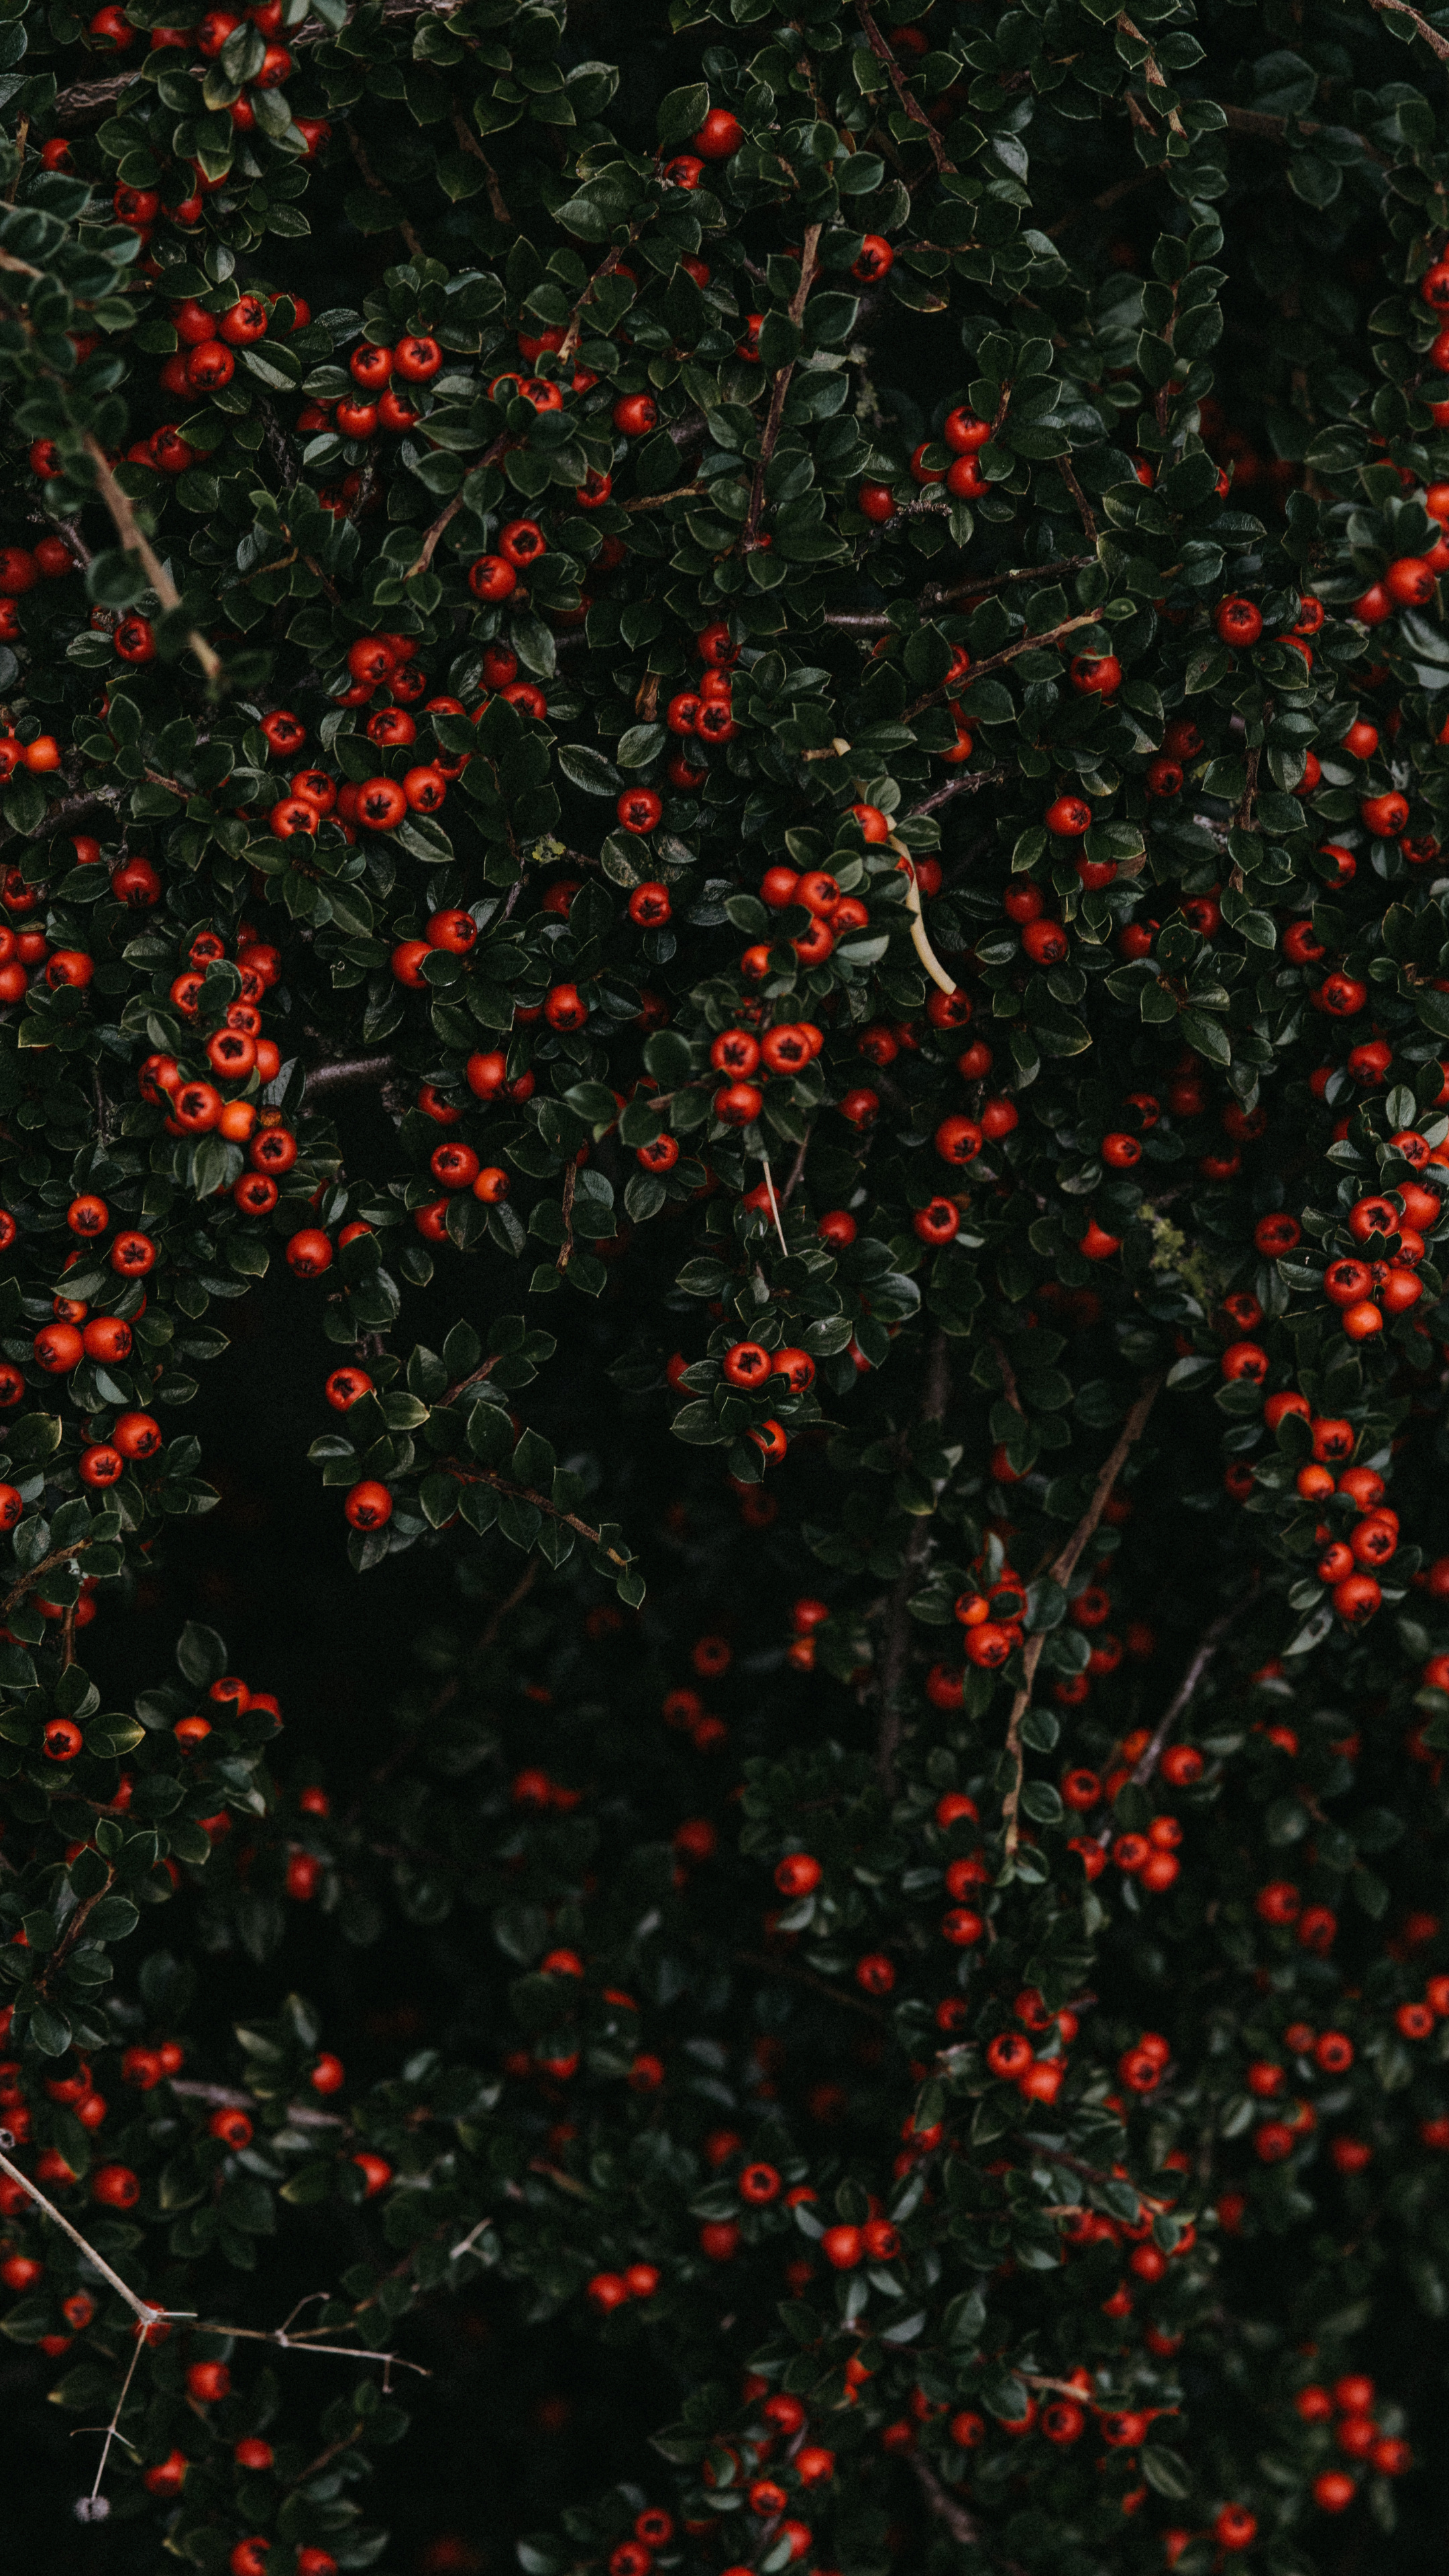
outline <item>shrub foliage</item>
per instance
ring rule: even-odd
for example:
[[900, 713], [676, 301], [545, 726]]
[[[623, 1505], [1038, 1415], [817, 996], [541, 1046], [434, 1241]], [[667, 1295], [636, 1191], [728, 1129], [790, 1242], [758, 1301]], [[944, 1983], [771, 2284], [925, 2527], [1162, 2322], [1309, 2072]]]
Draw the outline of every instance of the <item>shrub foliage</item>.
[[[1449, 565], [1449, 32], [1402, 0], [885, 0], [762, 1], [266, 0], [245, 12], [2, 0], [0, 1054], [0, 1406], [4, 2325], [80, 2424], [115, 2423], [96, 2498], [116, 2566], [311, 2576], [387, 2562], [364, 2480], [430, 2394], [407, 2374], [442, 2303], [489, 2299], [515, 2342], [562, 2320], [634, 2409], [622, 2456], [519, 2547], [526, 2571], [1098, 2571], [1417, 2564], [1433, 2519], [1412, 2478], [1426, 2345], [1449, 2302], [1449, 1932], [1441, 1930], [1449, 1665], [1442, 1194], [1449, 1165], [1449, 758], [1439, 577]], [[252, 1301], [260, 1338], [312, 1353], [315, 1469], [358, 1578], [413, 1550], [450, 1566], [458, 1610], [399, 1674], [382, 1770], [320, 1757], [286, 1660], [244, 1678], [201, 1620], [131, 1706], [106, 1663], [173, 1522], [217, 1500], [185, 1409]], [[322, 1992], [333, 1953], [410, 1956], [446, 1997], [428, 2045], [356, 2080], [276, 1956], [304, 1918]], [[472, 2568], [497, 2524], [478, 2507], [421, 2565]], [[289, 2263], [326, 2292], [286, 2344], [274, 2288]], [[231, 1958], [254, 2001], [235, 2028], [206, 1963]]]

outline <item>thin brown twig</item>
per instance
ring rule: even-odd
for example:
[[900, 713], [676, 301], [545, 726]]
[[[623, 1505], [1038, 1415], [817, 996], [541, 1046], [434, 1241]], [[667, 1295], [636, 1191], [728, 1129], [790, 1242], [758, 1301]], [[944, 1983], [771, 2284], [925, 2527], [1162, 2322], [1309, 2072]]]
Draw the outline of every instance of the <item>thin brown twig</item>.
[[767, 1191], [773, 1220], [782, 1251], [788, 1259], [788, 1246], [784, 1233], [769, 1157], [765, 1154], [762, 1158]]
[[[1005, 666], [1026, 652], [1036, 649], [1047, 649], [1061, 638], [1084, 627], [1101, 621], [1103, 610], [1098, 608], [1081, 613], [1037, 635], [1025, 635], [1011, 646], [973, 666], [966, 687], [995, 669]], [[905, 710], [901, 721], [908, 725], [951, 686], [954, 694], [962, 685], [959, 680], [952, 685], [942, 680]]]
[[[1286, 116], [1224, 104], [1222, 110], [1228, 131], [1256, 141], [1285, 142], [1290, 126], [1295, 133], [1310, 137], [1333, 130], [1341, 135], [1346, 129], [1329, 127], [1318, 121]], [[1354, 133], [1352, 137], [1367, 158], [1382, 167], [1390, 166], [1388, 157], [1377, 150], [1365, 135]]]
[[334, 2459], [353, 2446], [366, 2427], [360, 2420], [355, 2422], [349, 2434], [330, 2443], [303, 2469], [286, 2482], [288, 2491], [304, 2486]]
[[871, 49], [885, 68], [906, 115], [921, 129], [930, 150], [938, 175], [956, 175], [956, 167], [946, 153], [936, 129], [913, 95], [889, 46], [879, 30], [866, 0], [856, 0], [857, 15]]
[[1207, 1670], [1231, 1627], [1247, 1604], [1246, 1596], [1235, 1601], [1208, 1626], [1196, 1649], [1181, 1683], [1169, 1703], [1148, 1745], [1131, 1774], [1132, 1783], [1143, 1787], [1152, 1779], [1174, 1726], [1190, 1704]]
[[710, 486], [703, 480], [696, 480], [665, 492], [636, 496], [624, 501], [622, 506], [626, 512], [633, 513], [660, 509], [682, 498], [699, 496], [707, 492]]
[[911, 2452], [908, 2457], [931, 2513], [942, 2523], [955, 2541], [962, 2546], [973, 2547], [979, 2545], [981, 2538], [980, 2526], [964, 2505], [950, 2495], [933, 2469], [919, 2452]]
[[[447, 528], [463, 506], [465, 485], [445, 506], [426, 532], [419, 552], [402, 577], [408, 582], [429, 568], [436, 547]], [[469, 473], [480, 473], [498, 461], [513, 442], [506, 434], [500, 436], [480, 458]]]
[[622, 262], [626, 251], [637, 239], [641, 226], [636, 220], [629, 226], [625, 240], [612, 248], [585, 286], [572, 311], [558, 354], [560, 365], [565, 366], [571, 362], [581, 333], [585, 311], [601, 281], [616, 271]]
[[949, 781], [931, 795], [908, 808], [907, 817], [913, 817], [930, 813], [961, 795], [974, 793], [987, 786], [1003, 783], [1009, 774], [1005, 770], [968, 771]]
[[1369, 5], [1379, 14], [1387, 11], [1403, 15], [1412, 21], [1416, 31], [1428, 45], [1439, 61], [1449, 64], [1449, 41], [1435, 29], [1409, 4], [1409, 0], [1369, 0]]
[[17, 161], [5, 198], [6, 206], [14, 206], [24, 168], [26, 146], [30, 121], [28, 115], [20, 114], [16, 135]]
[[[1094, 1532], [1126, 1458], [1141, 1435], [1163, 1380], [1159, 1375], [1150, 1380], [1127, 1416], [1122, 1432], [1099, 1473], [1086, 1511], [1050, 1569], [1050, 1579], [1064, 1589]], [[1039, 1630], [1028, 1639], [1023, 1656], [1023, 1677], [1010, 1710], [1005, 1749], [1014, 1767], [1014, 1776], [1003, 1800], [1006, 1866], [1012, 1863], [1020, 1838], [1020, 1801], [1024, 1775], [1022, 1726], [1031, 1698], [1035, 1674], [1047, 1633]]]
[[[208, 2103], [220, 2107], [238, 2107], [252, 2112], [256, 2109], [258, 2096], [244, 2089], [196, 2079], [172, 2078], [169, 2082], [171, 2091], [179, 2097]], [[292, 2103], [287, 2106], [287, 2121], [290, 2126], [347, 2129], [351, 2123], [338, 2114], [322, 2112], [310, 2104]]]
[[1044, 229], [1048, 239], [1056, 240], [1088, 214], [1104, 212], [1160, 174], [1167, 165], [1162, 162], [1141, 167], [1131, 176], [1117, 182], [1093, 199], [1072, 208]]
[[995, 1334], [989, 1336], [990, 1347], [1002, 1376], [1004, 1397], [1009, 1406], [1021, 1416], [1024, 1412], [1013, 1367], [1004, 1345]]
[[800, 1141], [795, 1158], [780, 1196], [781, 1206], [788, 1206], [803, 1176], [807, 1154], [813, 1128], [807, 1128], [806, 1134]]
[[[774, 373], [767, 418], [754, 475], [744, 530], [741, 539], [741, 551], [748, 553], [756, 543], [763, 509], [765, 477], [778, 440], [786, 398], [796, 362], [792, 359]], [[799, 281], [788, 307], [788, 319], [797, 329], [801, 326], [807, 299], [817, 271], [819, 247], [823, 226], [818, 221], [805, 228]]]
[[[343, 125], [347, 141], [365, 185], [372, 193], [393, 203], [392, 193], [374, 171], [365, 147], [351, 120]], [[421, 240], [409, 219], [400, 212], [395, 226], [401, 233], [411, 254], [420, 258], [424, 255]]]
[[0, 1619], [7, 1618], [9, 1614], [34, 1588], [40, 1577], [83, 1552], [93, 1542], [81, 1539], [67, 1548], [55, 1551], [29, 1570], [19, 1583], [14, 1586], [0, 1605]]
[[[94, 1894], [84, 1899], [73, 1909], [55, 1946], [35, 1979], [35, 1992], [43, 1996], [53, 1972], [62, 1965], [79, 1938], [85, 1923], [96, 1906], [110, 1890], [115, 1880], [115, 1868], [108, 1864], [105, 1882]], [[67, 1612], [67, 1618], [73, 1621], [73, 1613]]]
[[514, 221], [502, 194], [496, 171], [460, 111], [454, 110], [451, 115], [454, 131], [462, 149], [480, 162], [483, 168], [490, 207], [495, 219], [508, 226]]
[[572, 1212], [576, 1189], [576, 1167], [571, 1159], [565, 1168], [561, 1205], [561, 1212], [564, 1229], [564, 1241], [560, 1247], [555, 1266], [560, 1273], [565, 1272], [573, 1255], [574, 1243], [572, 1224]]
[[[1098, 535], [1096, 518], [1068, 458], [1057, 459], [1057, 469], [1077, 508], [1086, 535], [1095, 549]], [[1095, 556], [1085, 560], [1095, 560]]]
[[496, 1610], [487, 1626], [476, 1642], [473, 1651], [477, 1655], [487, 1652], [496, 1642], [505, 1621], [531, 1590], [537, 1578], [540, 1560], [535, 1556], [530, 1558], [517, 1584]]
[[[95, 469], [98, 490], [110, 516], [124, 552], [138, 554], [148, 582], [164, 610], [173, 611], [181, 606], [180, 594], [139, 525], [131, 501], [121, 487], [96, 438], [87, 431], [83, 442]], [[195, 628], [188, 630], [188, 640], [208, 680], [215, 685], [223, 675], [222, 661], [205, 638]]]
[[622, 1571], [630, 1570], [631, 1561], [603, 1542], [600, 1531], [592, 1527], [575, 1514], [557, 1506], [537, 1490], [514, 1483], [496, 1471], [475, 1463], [466, 1466], [454, 1459], [439, 1462], [445, 1472], [451, 1472], [457, 1481], [464, 1483], [486, 1483], [505, 1496], [524, 1501], [551, 1518], [570, 1527], [589, 1545], [602, 1548], [607, 1558]]

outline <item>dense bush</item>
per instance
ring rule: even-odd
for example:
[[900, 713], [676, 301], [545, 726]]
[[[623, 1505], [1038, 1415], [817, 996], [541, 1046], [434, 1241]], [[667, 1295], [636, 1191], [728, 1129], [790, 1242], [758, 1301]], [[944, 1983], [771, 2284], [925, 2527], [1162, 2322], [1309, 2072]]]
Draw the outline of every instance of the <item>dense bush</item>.
[[[1449, 655], [1438, 604], [1449, 553], [1449, 30], [1399, 0], [931, 1], [768, 1], [262, 0], [249, 11], [0, 1], [1, 532], [0, 1400], [4, 2367], [31, 2563], [275, 2576], [509, 2565], [531, 2576], [784, 2576], [1438, 2566], [1449, 2234], [1449, 1925], [1442, 1921], [1449, 1624], [1443, 1192], [1449, 1167]], [[496, 2356], [478, 2420], [452, 2400], [470, 2335]], [[595, 2435], [556, 2478], [540, 2460], [573, 2402]]]

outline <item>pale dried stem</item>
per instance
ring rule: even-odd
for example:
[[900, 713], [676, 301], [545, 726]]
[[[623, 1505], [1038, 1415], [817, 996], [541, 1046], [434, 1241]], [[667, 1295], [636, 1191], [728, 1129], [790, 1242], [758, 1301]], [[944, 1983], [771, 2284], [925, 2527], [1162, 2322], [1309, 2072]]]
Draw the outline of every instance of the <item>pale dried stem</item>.
[[120, 2296], [143, 2326], [148, 2327], [161, 2321], [169, 2313], [140, 2299], [80, 2233], [72, 2223], [4, 2152], [0, 2150], [0, 2171], [21, 2187], [36, 2206], [76, 2245], [96, 2271]]
[[[124, 492], [95, 437], [87, 432], [83, 441], [94, 466], [98, 491], [109, 513], [124, 552], [138, 554], [148, 582], [164, 611], [173, 611], [181, 606], [180, 594], [139, 525], [131, 501]], [[188, 640], [209, 682], [216, 686], [224, 675], [220, 656], [195, 628], [188, 630]]]

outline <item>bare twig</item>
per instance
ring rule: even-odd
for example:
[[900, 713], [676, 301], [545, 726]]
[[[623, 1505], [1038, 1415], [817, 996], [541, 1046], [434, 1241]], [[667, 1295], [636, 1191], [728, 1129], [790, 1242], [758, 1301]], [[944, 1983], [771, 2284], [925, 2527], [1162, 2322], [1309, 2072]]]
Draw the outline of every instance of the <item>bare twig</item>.
[[[1149, 88], [1167, 90], [1170, 86], [1155, 57], [1147, 40], [1125, 11], [1118, 14], [1116, 26], [1134, 42], [1142, 45], [1145, 58], [1141, 67]], [[1177, 136], [1184, 136], [1186, 131], [1177, 108], [1172, 107], [1167, 112], [1169, 127]]]
[[800, 1183], [803, 1176], [812, 1129], [808, 1128], [800, 1142], [783, 1190], [780, 1195], [782, 1205], [788, 1205]]
[[196, 2328], [197, 2333], [260, 2341], [285, 2350], [341, 2358], [379, 2361], [389, 2367], [398, 2366], [425, 2377], [433, 2376], [430, 2369], [394, 2352], [330, 2344], [311, 2339], [318, 2330], [306, 2330], [294, 2336], [285, 2327], [269, 2330], [250, 2329], [227, 2323], [200, 2321]]
[[1020, 1415], [1024, 1413], [1015, 1375], [1009, 1356], [1004, 1345], [995, 1334], [989, 1336], [990, 1347], [1001, 1373], [1004, 1398], [1008, 1405]]
[[[344, 126], [347, 141], [364, 183], [371, 193], [394, 203], [392, 193], [373, 169], [365, 147], [354, 125], [349, 120]], [[421, 241], [409, 219], [399, 211], [397, 226], [410, 252], [419, 259], [424, 255]]]
[[[91, 1913], [114, 1884], [115, 1870], [108, 1864], [105, 1882], [95, 1893], [81, 1901], [70, 1914], [58, 1941], [35, 1979], [35, 1991], [43, 1996], [53, 1972], [62, 1965], [77, 1941]], [[73, 1607], [66, 1614], [73, 1640]]]
[[[1039, 634], [1024, 636], [1010, 646], [972, 666], [968, 686], [992, 671], [1010, 663], [1027, 651], [1047, 649], [1066, 635], [1101, 621], [1103, 610], [1098, 608], [1081, 613]], [[951, 683], [942, 681], [926, 692], [903, 712], [902, 722], [909, 724], [924, 710], [950, 689], [953, 694], [964, 684], [961, 680]]]
[[1195, 1651], [1183, 1679], [1159, 1722], [1147, 1747], [1130, 1775], [1136, 1785], [1146, 1785], [1153, 1776], [1175, 1725], [1190, 1704], [1207, 1670], [1231, 1627], [1248, 1602], [1244, 1596], [1235, 1601], [1208, 1626]]
[[601, 281], [616, 271], [623, 261], [626, 250], [632, 246], [638, 236], [640, 225], [637, 221], [630, 224], [624, 241], [611, 248], [599, 268], [589, 280], [573, 308], [558, 355], [561, 367], [571, 362], [581, 333], [584, 313]]
[[366, 1057], [325, 1062], [307, 1072], [303, 1102], [310, 1105], [318, 1096], [342, 1089], [387, 1082], [395, 1069], [396, 1059], [389, 1053]]
[[[195, 2079], [171, 2078], [170, 2090], [179, 2097], [201, 2101], [220, 2107], [234, 2107], [253, 2112], [257, 2105], [257, 2096], [242, 2089]], [[325, 2113], [306, 2103], [291, 2103], [287, 2109], [288, 2125], [344, 2129], [351, 2124], [337, 2113]]]
[[24, 171], [26, 145], [30, 121], [28, 115], [20, 114], [16, 131], [17, 161], [5, 198], [6, 205], [13, 207], [16, 201], [20, 181]]
[[78, 1540], [69, 1547], [55, 1551], [29, 1570], [5, 1597], [0, 1607], [0, 1618], [4, 1618], [33, 1590], [40, 1577], [82, 1553], [92, 1542], [88, 1540]]
[[[1097, 561], [1096, 553], [1086, 553], [1050, 560], [1034, 566], [1003, 568], [971, 580], [926, 586], [914, 604], [919, 614], [927, 617], [950, 605], [981, 597], [1004, 586], [1048, 581], [1064, 573], [1079, 570]], [[889, 630], [894, 622], [891, 611], [824, 611], [823, 623], [840, 630], [876, 633]], [[964, 673], [957, 685], [970, 685]]]
[[[1065, 1588], [1096, 1528], [1126, 1458], [1141, 1435], [1162, 1382], [1161, 1376], [1151, 1379], [1128, 1414], [1124, 1427], [1098, 1476], [1089, 1505], [1067, 1543], [1050, 1568], [1050, 1580]], [[1011, 1865], [1020, 1839], [1020, 1802], [1024, 1771], [1021, 1729], [1031, 1698], [1035, 1674], [1047, 1633], [1039, 1631], [1027, 1639], [1023, 1657], [1023, 1678], [1010, 1711], [1005, 1749], [1014, 1766], [1014, 1776], [1003, 1801], [1006, 1865]]]
[[980, 2526], [964, 2505], [950, 2495], [933, 2469], [918, 2451], [907, 2454], [931, 2513], [940, 2520], [956, 2542], [963, 2546], [977, 2546], [981, 2539]]
[[898, 852], [907, 885], [907, 906], [912, 944], [931, 978], [942, 991], [953, 995], [959, 988], [937, 957], [926, 931], [921, 904], [919, 887], [914, 861], [902, 842], [892, 834], [889, 845]]
[[84, 2521], [98, 2521], [109, 2517], [109, 2504], [99, 2494], [112, 2443], [119, 2435], [120, 2422], [133, 2377], [144, 2346], [144, 2335], [137, 2329], [133, 2335], [132, 2352], [111, 2419], [104, 2432], [103, 2445], [89, 2497], [77, 2506], [77, 2517]]
[[664, 492], [633, 497], [623, 502], [622, 506], [626, 512], [635, 513], [660, 509], [682, 498], [700, 496], [710, 489], [706, 480], [695, 480]]
[[266, 447], [278, 469], [285, 489], [290, 490], [298, 481], [298, 466], [292, 454], [286, 433], [266, 397], [259, 393], [255, 398], [259, 414], [263, 422]]
[[[123, 551], [138, 554], [148, 582], [164, 610], [175, 610], [181, 606], [180, 594], [139, 525], [131, 502], [120, 485], [95, 437], [87, 431], [84, 443], [95, 470], [98, 490], [112, 520]], [[223, 667], [214, 649], [195, 628], [188, 630], [188, 640], [208, 680], [214, 685], [221, 680]]]
[[1405, 0], [1369, 0], [1369, 5], [1380, 13], [1388, 11], [1407, 17], [1439, 61], [1449, 64], [1449, 41], [1435, 29]]
[[983, 770], [961, 773], [932, 794], [907, 809], [907, 817], [929, 814], [963, 794], [974, 793], [984, 787], [1002, 783], [1009, 774], [1004, 770]]
[[537, 1578], [539, 1558], [531, 1557], [514, 1589], [499, 1606], [475, 1644], [473, 1651], [476, 1656], [487, 1652], [495, 1643], [507, 1618], [528, 1594]]
[[1086, 535], [1095, 548], [1098, 533], [1095, 516], [1068, 457], [1056, 459], [1057, 469], [1077, 508]]
[[588, 1544], [595, 1547], [601, 1546], [608, 1560], [622, 1571], [630, 1570], [631, 1561], [603, 1542], [600, 1531], [592, 1527], [575, 1514], [559, 1507], [538, 1491], [515, 1483], [493, 1470], [473, 1462], [467, 1465], [457, 1460], [443, 1460], [438, 1463], [444, 1472], [451, 1472], [460, 1483], [486, 1483], [503, 1495], [526, 1502], [550, 1518], [568, 1526]]
[[888, 44], [877, 26], [866, 0], [856, 0], [857, 15], [871, 49], [884, 66], [906, 114], [921, 130], [930, 150], [938, 175], [955, 175], [955, 166], [946, 154], [936, 129], [913, 95]]
[[[463, 505], [465, 485], [445, 506], [425, 533], [419, 553], [409, 565], [403, 577], [407, 582], [428, 569], [438, 542]], [[469, 473], [480, 473], [498, 461], [514, 442], [504, 433], [486, 450]]]
[[572, 1213], [576, 1188], [576, 1167], [571, 1159], [565, 1166], [561, 1204], [561, 1212], [565, 1239], [560, 1247], [555, 1266], [560, 1273], [565, 1272], [574, 1252]]
[[[1273, 114], [1263, 111], [1223, 104], [1221, 109], [1228, 131], [1254, 141], [1285, 142], [1290, 126], [1295, 134], [1311, 136], [1328, 131], [1345, 132], [1343, 128], [1331, 129], [1318, 121]], [[1354, 133], [1353, 138], [1368, 159], [1383, 167], [1390, 166], [1389, 161], [1363, 134]]]
[[[741, 540], [741, 551], [748, 553], [756, 542], [763, 508], [765, 477], [778, 440], [786, 397], [794, 368], [793, 358], [774, 374], [767, 418], [754, 475], [745, 526]], [[808, 295], [816, 274], [822, 225], [817, 222], [805, 228], [800, 277], [788, 309], [789, 321], [798, 328], [801, 324]]]
[[42, 511], [31, 512], [32, 519], [46, 529], [47, 533], [58, 536], [65, 545], [77, 567], [83, 570], [88, 569], [93, 559], [91, 552], [81, 535], [76, 521], [52, 519]]
[[490, 207], [495, 219], [509, 226], [514, 221], [503, 197], [496, 172], [474, 133], [460, 113], [455, 109], [451, 116], [456, 137], [462, 149], [480, 162], [484, 170]]

